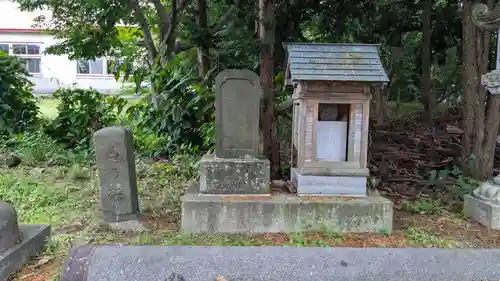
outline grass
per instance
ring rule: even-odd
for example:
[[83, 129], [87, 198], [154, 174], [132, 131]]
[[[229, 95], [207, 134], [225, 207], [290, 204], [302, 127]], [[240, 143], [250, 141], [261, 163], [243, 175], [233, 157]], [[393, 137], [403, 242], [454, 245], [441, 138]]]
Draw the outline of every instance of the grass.
[[40, 112], [41, 115], [49, 119], [54, 119], [58, 114], [57, 106], [59, 105], [59, 101], [57, 99], [51, 98], [41, 98], [39, 99], [38, 100], [38, 104]]
[[[58, 113], [58, 112], [57, 108], [60, 102], [57, 99], [46, 97], [42, 98], [39, 98], [38, 101], [39, 110], [42, 117], [49, 119], [53, 119], [57, 117]], [[129, 99], [128, 102], [128, 106], [130, 106], [135, 104], [140, 101], [138, 100], [140, 99]]]

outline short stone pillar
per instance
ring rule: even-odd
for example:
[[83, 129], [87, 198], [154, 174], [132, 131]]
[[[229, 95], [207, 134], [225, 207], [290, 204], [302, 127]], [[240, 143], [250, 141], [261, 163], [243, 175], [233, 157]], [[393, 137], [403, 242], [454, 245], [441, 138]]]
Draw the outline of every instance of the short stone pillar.
[[132, 134], [129, 130], [118, 127], [106, 127], [94, 133], [94, 138], [95, 152], [99, 176], [100, 188], [100, 203], [105, 222], [113, 229], [126, 231], [130, 230], [135, 231], [145, 229], [139, 221], [140, 214], [134, 152], [133, 147], [133, 138]]
[[478, 188], [474, 190], [472, 195], [464, 195], [464, 215], [473, 219], [490, 229], [499, 230], [500, 228], [500, 176], [496, 176], [491, 180], [481, 183]]
[[260, 156], [259, 147], [259, 117], [261, 92], [260, 87], [260, 80], [258, 75], [248, 70], [224, 70], [216, 78], [216, 148], [215, 155], [205, 155], [200, 162], [200, 183], [199, 192], [209, 194], [261, 194], [270, 195], [270, 161], [264, 157]]
[[50, 235], [50, 226], [44, 225], [28, 225], [18, 224], [16, 211], [13, 206], [0, 200], [0, 280], [7, 280], [10, 274], [21, 268], [28, 260], [32, 256], [43, 249], [46, 240]]

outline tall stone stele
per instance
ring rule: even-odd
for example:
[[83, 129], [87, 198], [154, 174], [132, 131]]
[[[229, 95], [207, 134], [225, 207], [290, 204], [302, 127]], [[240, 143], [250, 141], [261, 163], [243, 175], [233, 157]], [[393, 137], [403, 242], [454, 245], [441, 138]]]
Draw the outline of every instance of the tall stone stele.
[[259, 150], [259, 117], [261, 93], [259, 76], [253, 72], [246, 70], [227, 69], [221, 72], [216, 78], [216, 149], [215, 154], [205, 155], [200, 162], [200, 175], [199, 192], [203, 194], [270, 194], [269, 182], [270, 178], [270, 165], [269, 160], [261, 156]]
[[[472, 218], [490, 229], [500, 229], [500, 176], [496, 176], [491, 180], [486, 181], [480, 184], [478, 188], [474, 191], [472, 195], [466, 195], [464, 198], [464, 214]], [[475, 24], [481, 28], [487, 30], [496, 30], [500, 28], [500, 2], [493, 10], [489, 10], [488, 6], [484, 4], [477, 4], [473, 6], [472, 17]], [[481, 76], [481, 81], [491, 95], [495, 98], [499, 98], [500, 90], [500, 40], [497, 40], [497, 58], [496, 69]]]

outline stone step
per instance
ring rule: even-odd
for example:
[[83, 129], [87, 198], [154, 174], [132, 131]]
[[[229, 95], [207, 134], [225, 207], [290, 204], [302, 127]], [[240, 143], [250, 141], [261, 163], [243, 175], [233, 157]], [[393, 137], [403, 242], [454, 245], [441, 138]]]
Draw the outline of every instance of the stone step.
[[341, 281], [364, 280], [379, 281], [426, 280], [497, 280], [500, 275], [500, 249], [423, 249], [411, 248], [391, 249], [379, 248], [263, 247], [141, 246], [128, 246], [108, 245], [98, 246], [88, 245], [71, 249], [61, 274], [60, 281], [117, 281], [130, 280], [153, 281], [205, 281], [214, 280], [241, 281], [259, 280], [272, 281]]

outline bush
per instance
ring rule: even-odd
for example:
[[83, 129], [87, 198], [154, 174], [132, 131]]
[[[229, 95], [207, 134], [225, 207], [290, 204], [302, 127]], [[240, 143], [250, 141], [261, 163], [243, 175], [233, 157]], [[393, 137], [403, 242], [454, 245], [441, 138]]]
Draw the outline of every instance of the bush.
[[154, 104], [151, 104], [150, 100], [151, 96], [147, 96], [142, 101], [128, 109], [129, 117], [131, 120], [135, 120], [136, 126], [140, 128], [146, 128], [164, 143], [163, 152], [170, 156], [179, 152], [183, 146], [188, 146], [195, 150], [206, 150], [210, 148], [205, 146], [210, 143], [202, 132], [202, 128], [203, 124], [213, 121], [214, 104], [213, 103], [213, 93], [206, 87], [192, 82], [192, 76], [188, 74], [179, 73], [177, 66], [179, 62], [173, 59], [165, 68], [153, 73], [151, 79], [157, 94], [153, 94]]
[[25, 77], [28, 75], [24, 67], [18, 58], [9, 56], [0, 51], [0, 135], [4, 135], [21, 132], [31, 125], [37, 120], [38, 110], [35, 99], [32, 93], [33, 84]]
[[120, 114], [127, 103], [126, 100], [115, 97], [107, 97], [95, 90], [75, 89], [61, 89], [54, 94], [55, 98], [59, 99], [60, 103], [58, 107], [58, 116], [45, 128], [45, 132], [58, 142], [64, 145], [68, 148], [83, 147], [90, 147], [92, 135], [94, 132], [104, 127], [114, 125], [119, 119]]

